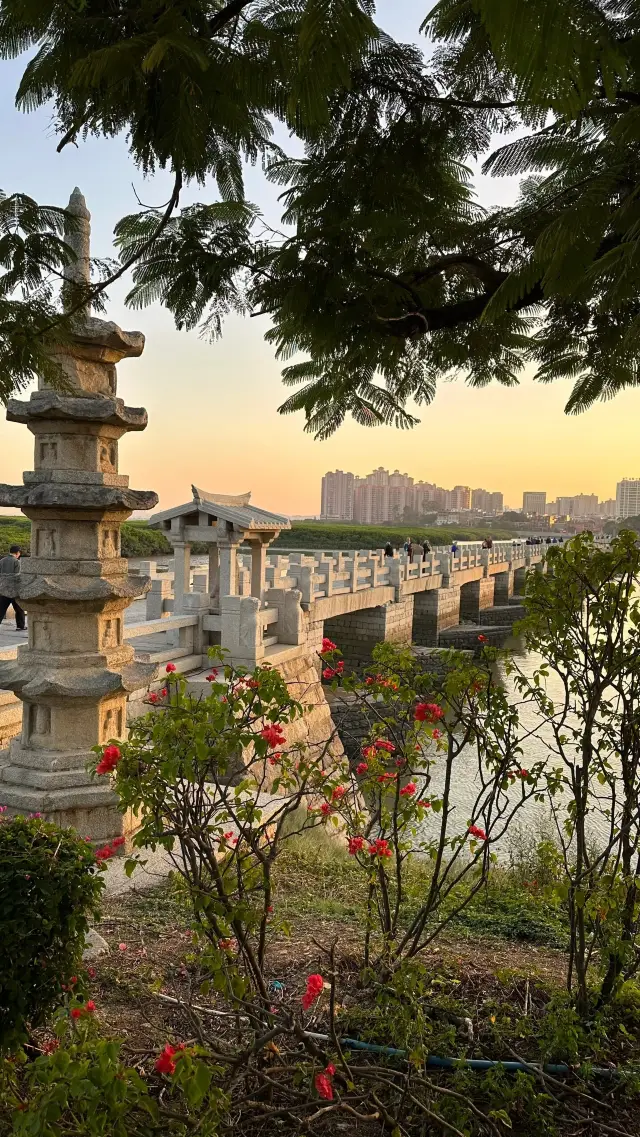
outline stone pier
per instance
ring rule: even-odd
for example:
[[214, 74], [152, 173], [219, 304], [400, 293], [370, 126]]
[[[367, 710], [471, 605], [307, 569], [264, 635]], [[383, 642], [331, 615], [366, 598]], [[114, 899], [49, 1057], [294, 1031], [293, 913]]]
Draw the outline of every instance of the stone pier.
[[514, 591], [514, 569], [509, 569], [508, 571], [497, 573], [494, 577], [495, 582], [494, 603], [496, 606], [507, 605]]
[[[85, 767], [95, 759], [91, 747], [125, 737], [127, 693], [141, 688], [155, 673], [155, 664], [135, 662], [133, 647], [123, 641], [124, 611], [145, 586], [139, 575], [131, 576], [120, 551], [120, 527], [133, 510], [150, 509], [157, 503], [156, 493], [128, 489], [128, 478], [119, 473], [118, 446], [122, 435], [147, 427], [146, 411], [126, 407], [116, 394], [116, 364], [124, 358], [140, 356], [145, 340], [140, 332], [124, 332], [114, 324], [94, 318], [83, 308], [73, 320], [74, 333], [55, 354], [68, 388], [64, 393], [41, 383], [28, 402], [9, 401], [7, 420], [26, 425], [35, 438], [34, 471], [25, 473], [23, 486], [0, 485], [0, 505], [19, 508], [32, 521], [31, 558], [23, 561], [19, 577], [0, 577], [0, 593], [18, 595], [28, 614], [28, 644], [18, 647], [17, 658], [0, 662], [0, 688], [15, 692], [23, 702], [22, 732], [0, 756], [0, 801], [14, 812], [38, 811], [61, 825], [70, 825], [99, 842], [124, 833], [132, 823], [121, 815], [107, 778], [92, 780]], [[67, 229], [66, 240], [76, 253], [63, 293], [67, 305], [89, 281], [90, 216], [81, 193], [75, 189], [68, 207], [76, 222]]]
[[419, 597], [408, 596], [399, 602], [363, 609], [344, 615], [324, 620], [324, 634], [336, 643], [342, 652], [347, 666], [357, 666], [370, 662], [373, 649], [378, 643], [385, 642], [407, 644], [411, 642], [414, 611], [414, 600]]
[[489, 577], [469, 582], [461, 586], [460, 593], [460, 619], [465, 620], [470, 620], [474, 622], [481, 620], [481, 614], [483, 610], [492, 607], [494, 603], [495, 577]]
[[519, 596], [524, 595], [526, 584], [527, 568], [524, 567], [514, 569], [514, 575], [513, 594]]
[[412, 638], [415, 643], [422, 646], [437, 646], [441, 632], [448, 628], [458, 625], [460, 620], [461, 588], [457, 586], [448, 586], [415, 594], [415, 599]]

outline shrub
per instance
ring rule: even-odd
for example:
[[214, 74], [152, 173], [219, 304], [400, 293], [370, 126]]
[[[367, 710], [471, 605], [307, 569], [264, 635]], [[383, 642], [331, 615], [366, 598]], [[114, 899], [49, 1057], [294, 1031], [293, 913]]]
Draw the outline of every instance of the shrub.
[[91, 846], [71, 830], [64, 830], [37, 817], [18, 817], [0, 824], [0, 907], [2, 926], [2, 951], [0, 955], [0, 1049], [12, 1046], [24, 1037], [27, 1024], [36, 1025], [60, 1002], [63, 990], [80, 965], [89, 916], [95, 913], [103, 885]]

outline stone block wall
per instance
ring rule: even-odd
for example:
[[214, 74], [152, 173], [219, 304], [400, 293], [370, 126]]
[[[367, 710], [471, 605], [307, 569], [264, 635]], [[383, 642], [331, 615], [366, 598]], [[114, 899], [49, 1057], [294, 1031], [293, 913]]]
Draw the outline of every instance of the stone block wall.
[[410, 596], [398, 602], [365, 609], [324, 621], [324, 635], [333, 640], [340, 649], [348, 666], [357, 667], [370, 662], [373, 649], [378, 643], [387, 642], [409, 644], [412, 639], [412, 633], [414, 606], [414, 597]]
[[513, 595], [514, 589], [514, 579], [515, 571], [512, 569], [505, 572], [499, 573], [494, 576], [495, 585], [494, 594], [494, 604], [497, 606], [509, 604], [509, 598]]
[[460, 617], [460, 600], [461, 590], [458, 586], [446, 587], [415, 594], [415, 599], [412, 637], [415, 643], [424, 646], [438, 646], [438, 639], [440, 632], [447, 628], [458, 625]]
[[525, 606], [511, 603], [505, 605], [495, 606], [486, 610], [481, 613], [480, 622], [486, 626], [502, 626], [511, 627], [515, 623], [524, 618], [526, 614]]
[[[458, 650], [468, 650], [478, 655], [483, 646], [501, 647], [512, 633], [510, 627], [501, 626], [469, 625], [465, 627], [448, 628], [440, 636], [440, 647]], [[479, 635], [484, 636], [484, 641], [479, 640]]]
[[488, 577], [466, 583], [460, 587], [460, 619], [465, 620], [471, 620], [476, 622], [481, 618], [479, 614], [483, 610], [491, 607], [494, 603], [495, 582], [493, 577]]

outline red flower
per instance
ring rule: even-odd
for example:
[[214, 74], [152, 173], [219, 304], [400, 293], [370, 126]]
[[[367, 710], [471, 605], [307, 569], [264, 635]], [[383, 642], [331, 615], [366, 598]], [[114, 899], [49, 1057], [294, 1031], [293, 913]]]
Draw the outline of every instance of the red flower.
[[119, 747], [111, 745], [105, 748], [101, 758], [96, 768], [96, 773], [100, 775], [109, 773], [113, 771], [122, 757]]
[[529, 775], [528, 771], [527, 770], [523, 768], [518, 771], [518, 776], [524, 779], [526, 779]]
[[168, 689], [166, 688], [162, 688], [160, 692], [160, 696], [164, 698], [166, 698], [168, 694]]
[[233, 939], [222, 939], [218, 941], [218, 946], [221, 950], [226, 951], [232, 950], [237, 946], [237, 942]]
[[55, 1039], [44, 1043], [42, 1049], [44, 1054], [50, 1054], [57, 1050], [59, 1046], [59, 1040]]
[[395, 762], [396, 767], [400, 768], [404, 766], [405, 764], [405, 759], [403, 758], [397, 758]]
[[304, 1009], [308, 1010], [322, 993], [324, 985], [324, 981], [321, 975], [316, 973], [308, 976], [306, 990], [301, 1000]]
[[95, 977], [97, 973], [95, 968], [91, 966], [87, 968], [87, 974], [89, 978], [95, 978]]
[[396, 779], [397, 778], [397, 774], [393, 772], [387, 772], [377, 777], [378, 783], [382, 784], [386, 784]]
[[420, 807], [425, 808], [430, 808], [431, 804], [429, 801], [422, 799], [418, 800], [416, 804]]
[[374, 747], [379, 750], [384, 750], [392, 754], [395, 750], [394, 744], [387, 740], [381, 739], [377, 739], [374, 743]]
[[260, 735], [268, 744], [273, 749], [284, 744], [286, 740], [283, 736], [283, 728], [278, 724], [270, 724], [261, 730]]
[[176, 671], [176, 667], [175, 663], [169, 662], [166, 666], [166, 671], [169, 675], [170, 674]]
[[368, 764], [365, 762], [360, 762], [356, 768], [356, 774], [362, 775], [368, 771]]
[[81, 1008], [73, 1008], [70, 1013], [72, 1018], [77, 1021], [81, 1018], [83, 1013]]
[[325, 1074], [329, 1076], [335, 1075], [336, 1071], [336, 1067], [330, 1062], [325, 1069]]
[[174, 1058], [178, 1051], [177, 1047], [166, 1044], [155, 1063], [155, 1068], [158, 1073], [171, 1075], [175, 1072], [176, 1064]]
[[369, 745], [362, 748], [362, 754], [365, 759], [370, 759], [376, 756], [376, 751], [374, 745]]
[[478, 638], [478, 641], [482, 643], [486, 642], [486, 636], [483, 634], [479, 634], [477, 638]]
[[364, 849], [365, 841], [362, 836], [354, 836], [349, 838], [348, 843], [348, 853], [353, 856], [358, 852], [360, 852]]
[[327, 802], [323, 802], [320, 807], [320, 811], [323, 816], [328, 817], [332, 811], [330, 806]]
[[94, 1013], [96, 1009], [96, 1003], [92, 1000], [88, 1000], [85, 1005], [87, 1013]]
[[69, 986], [74, 986], [77, 982], [77, 976], [73, 975], [75, 976], [70, 977], [69, 982]]
[[328, 652], [332, 651], [337, 650], [337, 646], [329, 637], [324, 637], [322, 641], [322, 652]]
[[369, 847], [369, 853], [371, 856], [392, 857], [392, 851], [386, 839], [378, 838]]
[[435, 728], [432, 732], [432, 738], [436, 740], [440, 739], [442, 736], [442, 731], [437, 728]]
[[337, 671], [333, 668], [328, 667], [323, 669], [322, 674], [322, 678], [327, 681], [331, 680], [336, 677]]
[[417, 788], [415, 783], [409, 781], [400, 791], [400, 796], [410, 796], [415, 794]]
[[148, 701], [153, 704], [157, 704], [159, 696], [154, 692], [150, 692], [148, 697]]
[[205, 677], [207, 682], [213, 682], [216, 680], [217, 676], [217, 670], [213, 668], [212, 672]]
[[119, 848], [125, 844], [125, 839], [123, 836], [119, 836], [115, 838], [111, 841], [112, 848]]
[[95, 851], [95, 857], [99, 862], [104, 861], [108, 859], [114, 855], [114, 849], [109, 845], [107, 845]]
[[314, 1083], [317, 1092], [323, 1099], [331, 1101], [334, 1097], [332, 1083], [325, 1073], [320, 1073], [315, 1076]]
[[473, 836], [480, 840], [487, 840], [487, 835], [485, 831], [481, 828], [475, 825], [471, 825], [468, 830], [468, 833]]
[[441, 707], [434, 703], [418, 703], [415, 708], [414, 713], [414, 720], [422, 722], [435, 723], [444, 717], [444, 713]]
[[346, 788], [343, 786], [338, 786], [333, 789], [332, 794], [332, 800], [336, 801], [341, 799], [346, 793]]

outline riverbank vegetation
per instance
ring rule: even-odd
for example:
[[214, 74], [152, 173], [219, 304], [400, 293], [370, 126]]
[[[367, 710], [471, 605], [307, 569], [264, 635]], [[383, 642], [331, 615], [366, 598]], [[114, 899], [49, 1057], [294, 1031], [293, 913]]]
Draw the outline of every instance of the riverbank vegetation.
[[[603, 551], [585, 536], [549, 551], [549, 574], [531, 573], [522, 631], [543, 662], [531, 676], [480, 642], [480, 658], [451, 653], [444, 672], [430, 673], [409, 649], [380, 644], [366, 676], [347, 675], [337, 645], [323, 641], [322, 677], [350, 707], [340, 735], [305, 743], [305, 695], [295, 698], [278, 672], [264, 665], [250, 674], [213, 659], [207, 697], [195, 697], [170, 663], [164, 690], [149, 694], [150, 714], [132, 722], [128, 739], [96, 748], [96, 778], [112, 778], [122, 807], [142, 819], [124, 868], [143, 877], [149, 850], [162, 850], [176, 877], [152, 897], [115, 898], [103, 904], [101, 923], [113, 950], [85, 971], [77, 962], [77, 936], [57, 974], [60, 1009], [51, 1017], [34, 987], [30, 1017], [4, 1015], [1, 1137], [149, 1137], [153, 1134], [265, 1135], [275, 1127], [286, 1137], [350, 1131], [360, 1135], [495, 1137], [511, 1130], [526, 1137], [629, 1136], [640, 1133], [640, 901], [640, 715], [636, 687], [640, 661], [640, 606], [635, 595], [640, 553], [628, 532]], [[29, 889], [28, 920], [57, 922], [55, 907], [31, 861], [53, 847], [50, 825], [36, 819], [3, 822], [3, 882]], [[91, 875], [119, 854], [116, 841], [81, 857]], [[461, 776], [473, 788], [463, 812], [454, 791]], [[497, 658], [511, 673], [514, 698], [496, 677]], [[553, 704], [545, 686], [550, 671], [562, 681]], [[589, 823], [595, 815], [605, 820], [596, 840]]]

